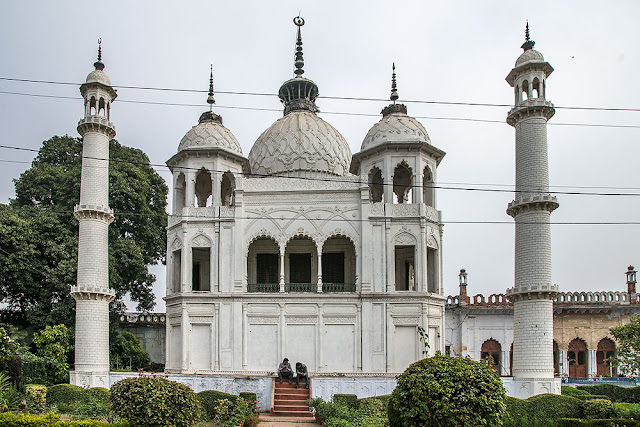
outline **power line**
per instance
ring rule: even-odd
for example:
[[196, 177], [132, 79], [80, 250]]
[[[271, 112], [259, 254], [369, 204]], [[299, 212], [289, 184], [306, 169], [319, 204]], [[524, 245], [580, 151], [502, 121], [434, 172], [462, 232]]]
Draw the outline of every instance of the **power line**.
[[[498, 107], [503, 108], [513, 106], [508, 104], [484, 103], [441, 101], [417, 100], [403, 99], [402, 102], [424, 104], [464, 106]], [[160, 87], [154, 87], [119, 85], [112, 85], [113, 88], [141, 90], [177, 92], [196, 93], [207, 93], [207, 90], [199, 89], [166, 88]], [[555, 106], [556, 109], [598, 111], [617, 111], [640, 112], [640, 108], [589, 107], [559, 106]], [[44, 80], [24, 79], [4, 77], [0, 77], [0, 80], [33, 83], [63, 85], [80, 86], [82, 83], [52, 81]], [[388, 99], [379, 98], [357, 97], [325, 96], [319, 96], [318, 99], [346, 100], [355, 101], [384, 102], [388, 102]], [[278, 95], [271, 93], [231, 91], [218, 91], [216, 93], [223, 94], [238, 95], [261, 96], [267, 96], [274, 97]]]
[[[485, 123], [505, 124], [505, 120], [478, 119], [474, 118], [454, 117], [416, 116], [411, 116], [417, 119], [432, 120], [457, 121]], [[622, 125], [608, 124], [586, 123], [562, 123], [552, 122], [547, 124], [551, 126], [601, 127], [602, 128], [640, 128], [640, 125]], [[202, 104], [177, 103], [154, 101], [146, 101], [119, 99], [118, 102], [125, 103], [152, 105], [188, 107], [202, 107]], [[62, 96], [54, 95], [36, 94], [6, 91], [0, 91], [0, 94], [4, 94], [35, 97], [79, 100], [81, 97]], [[216, 105], [216, 108], [225, 109], [232, 109], [254, 111], [276, 112], [281, 113], [282, 109], [249, 107], [229, 106]], [[380, 117], [380, 114], [364, 113], [343, 112], [321, 111], [321, 114], [349, 116], [374, 117]]]
[[[357, 179], [350, 179], [338, 177], [301, 177], [238, 172], [234, 174], [252, 178], [283, 178], [287, 179], [339, 183], [363, 184], [370, 185], [375, 184], [370, 181], [364, 181]], [[485, 188], [471, 187], [456, 187], [448, 185], [435, 184], [426, 186], [408, 185], [404, 187], [420, 189], [429, 188], [447, 190], [472, 191], [479, 192], [516, 193], [537, 193], [541, 191], [534, 188], [516, 189]], [[640, 196], [640, 193], [608, 192], [591, 192], [550, 190], [541, 192], [545, 194], [570, 195], [609, 196], [631, 196], [635, 197]], [[110, 159], [82, 155], [82, 159], [117, 162], [138, 165], [163, 168], [170, 168], [166, 165], [141, 162], [134, 162], [130, 160], [110, 158]], [[24, 148], [4, 145], [0, 145], [0, 149], [10, 149], [31, 152], [40, 152], [36, 149]], [[193, 167], [174, 167], [180, 171], [200, 171], [204, 169]], [[223, 174], [229, 171], [215, 170], [206, 170], [206, 172], [216, 174]], [[393, 183], [383, 183], [377, 185], [389, 186], [393, 186]], [[96, 166], [91, 167], [104, 168], [108, 166]]]

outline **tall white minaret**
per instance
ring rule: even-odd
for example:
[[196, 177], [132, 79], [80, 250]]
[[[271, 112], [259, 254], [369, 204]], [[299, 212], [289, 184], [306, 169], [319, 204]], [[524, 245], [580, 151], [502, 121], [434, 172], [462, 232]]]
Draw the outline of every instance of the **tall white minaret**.
[[553, 69], [540, 53], [534, 50], [534, 42], [530, 40], [527, 22], [525, 42], [522, 46], [524, 51], [505, 80], [515, 89], [515, 104], [508, 114], [507, 123], [516, 129], [516, 189], [515, 200], [508, 205], [507, 213], [515, 219], [515, 278], [514, 287], [507, 290], [507, 295], [514, 304], [513, 389], [510, 395], [522, 398], [544, 393], [560, 393], [560, 379], [554, 379], [553, 354], [553, 301], [559, 289], [552, 282], [550, 224], [550, 213], [559, 206], [555, 197], [549, 194], [548, 154], [547, 145], [547, 121], [556, 113], [553, 104], [546, 100], [546, 81]]
[[76, 301], [75, 362], [75, 370], [70, 373], [70, 382], [76, 385], [92, 387], [108, 387], [109, 361], [109, 303], [115, 298], [114, 290], [109, 288], [108, 264], [108, 226], [114, 220], [113, 211], [108, 205], [109, 181], [109, 142], [115, 135], [115, 129], [110, 120], [110, 106], [117, 95], [103, 69], [104, 65], [101, 61], [101, 48], [99, 39], [98, 60], [94, 63], [95, 69], [87, 77], [86, 82], [80, 86], [85, 108], [84, 118], [79, 121], [77, 129], [83, 139], [80, 202], [74, 209], [74, 215], [79, 222], [77, 285], [71, 288], [71, 295]]

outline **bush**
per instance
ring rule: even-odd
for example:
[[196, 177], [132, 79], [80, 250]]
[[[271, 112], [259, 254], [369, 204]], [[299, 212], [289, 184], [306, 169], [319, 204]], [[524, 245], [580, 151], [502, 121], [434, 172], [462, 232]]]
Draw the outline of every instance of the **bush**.
[[591, 400], [596, 399], [603, 399], [611, 401], [610, 397], [605, 395], [580, 395], [575, 397], [583, 401]]
[[332, 401], [337, 404], [341, 404], [350, 408], [354, 409], [358, 409], [358, 402], [357, 395], [353, 394], [333, 394]]
[[358, 399], [358, 403], [359, 407], [363, 404], [361, 403], [371, 400], [379, 400], [382, 404], [385, 412], [386, 412], [388, 405], [389, 402], [391, 398], [391, 397], [390, 393], [389, 395], [384, 395], [365, 398]]
[[30, 384], [25, 386], [26, 402], [28, 410], [33, 411], [39, 413], [43, 412], [46, 406], [46, 398], [47, 388], [43, 385]]
[[[0, 425], [3, 425], [11, 427], [104, 427], [105, 424], [95, 421], [61, 421], [60, 417], [54, 413], [50, 413], [43, 416], [36, 416], [23, 414], [5, 413], [0, 413]], [[109, 424], [113, 427], [119, 426], [124, 427], [129, 425], [123, 423], [121, 424]]]
[[372, 398], [363, 399], [359, 401], [360, 409], [355, 409], [342, 403], [332, 402], [324, 402], [321, 398], [309, 399], [309, 405], [315, 408], [317, 417], [321, 419], [325, 427], [359, 427], [363, 426], [372, 427], [382, 427], [386, 425], [384, 402], [380, 399]]
[[76, 385], [66, 384], [58, 384], [47, 387], [46, 400], [47, 405], [58, 405], [62, 403], [67, 405], [71, 405], [77, 402], [83, 401], [85, 398], [85, 389]]
[[560, 427], [640, 427], [640, 422], [632, 420], [618, 419], [602, 419], [584, 420], [573, 418], [562, 418], [557, 420], [557, 426]]
[[568, 386], [562, 386], [561, 389], [561, 394], [564, 395], [575, 397], [582, 396], [589, 396], [590, 394], [588, 391]]
[[612, 402], [608, 399], [593, 399], [584, 401], [583, 405], [583, 409], [584, 417], [588, 419], [604, 419], [613, 416], [613, 406]]
[[609, 397], [612, 402], [636, 403], [640, 403], [640, 387], [632, 387], [630, 388], [618, 386], [610, 384], [599, 384], [595, 385], [578, 386], [578, 390], [583, 390], [593, 395], [605, 395]]
[[110, 353], [111, 367], [116, 368], [129, 367], [133, 370], [149, 367], [151, 360], [147, 351], [143, 349], [138, 339], [132, 334], [132, 333], [124, 331], [126, 332], [119, 332], [111, 344]]
[[195, 393], [185, 385], [158, 377], [139, 377], [137, 378], [129, 378], [116, 382], [111, 388], [111, 399], [114, 412], [135, 425], [143, 427], [152, 426], [191, 426], [200, 418], [200, 402]]
[[613, 407], [615, 415], [618, 418], [629, 419], [640, 420], [640, 404], [628, 403], [614, 403]]
[[48, 357], [35, 355], [25, 350], [18, 352], [22, 364], [21, 373], [21, 378], [19, 386], [22, 390], [25, 384], [38, 384], [49, 385], [61, 383], [68, 383], [68, 367], [66, 364], [62, 365], [58, 360]]
[[437, 353], [435, 356], [415, 362], [408, 367], [398, 378], [398, 383], [389, 402], [389, 422], [391, 427], [400, 426], [415, 426], [436, 425], [440, 426], [483, 425], [501, 426], [505, 392], [499, 377], [485, 363], [473, 361], [469, 358], [453, 357]]
[[64, 383], [68, 381], [69, 366], [66, 361], [66, 353], [69, 346], [70, 337], [68, 330], [64, 324], [52, 326], [47, 326], [42, 330], [33, 334], [33, 342], [37, 348], [37, 355], [41, 357], [55, 360], [57, 363], [53, 364], [48, 373], [52, 384]]
[[508, 397], [505, 399], [506, 409], [503, 423], [505, 427], [553, 426], [558, 418], [579, 418], [583, 416], [581, 400], [570, 396], [549, 394], [534, 396], [525, 400]]
[[239, 394], [239, 398], [246, 402], [250, 411], [251, 411], [252, 417], [253, 419], [258, 414], [259, 410], [258, 406], [257, 405], [257, 395], [256, 393], [248, 392], [242, 392], [240, 393]]
[[198, 398], [200, 399], [201, 405], [208, 419], [214, 419], [216, 416], [216, 407], [218, 400], [225, 399], [234, 404], [237, 398], [238, 400], [238, 396], [233, 395], [226, 393], [213, 390], [207, 390], [197, 393]]
[[85, 394], [99, 402], [104, 404], [108, 404], [111, 394], [108, 389], [100, 387], [94, 387], [89, 389], [85, 390]]

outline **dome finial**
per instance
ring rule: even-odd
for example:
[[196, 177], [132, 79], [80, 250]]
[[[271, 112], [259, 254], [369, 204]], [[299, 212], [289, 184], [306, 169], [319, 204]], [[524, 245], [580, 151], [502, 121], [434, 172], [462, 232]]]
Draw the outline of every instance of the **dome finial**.
[[528, 19], [526, 23], [525, 36], [525, 41], [521, 47], [524, 51], [531, 50], [532, 50], [535, 44], [535, 42], [530, 39], [530, 34], [529, 30]]
[[101, 42], [101, 38], [99, 38], [98, 41], [98, 54], [97, 61], [93, 64], [96, 70], [102, 70], [104, 69], [104, 65], [102, 62]]
[[209, 111], [211, 112], [212, 110], [212, 105], [215, 104], [213, 89], [213, 80], [212, 67], [212, 63], [211, 65], [210, 80], [209, 85], [209, 89], [207, 101], [210, 107]]
[[391, 93], [390, 100], [395, 104], [396, 100], [400, 98], [399, 97], [397, 91], [396, 77], [395, 68], [395, 63], [393, 63], [392, 68], [392, 78]]
[[297, 30], [296, 53], [295, 54], [295, 65], [296, 69], [294, 72], [296, 75], [296, 77], [301, 77], [304, 72], [303, 68], [304, 64], [302, 48], [301, 26], [303, 26], [305, 22], [303, 18], [298, 16], [293, 19], [294, 24], [298, 27]]

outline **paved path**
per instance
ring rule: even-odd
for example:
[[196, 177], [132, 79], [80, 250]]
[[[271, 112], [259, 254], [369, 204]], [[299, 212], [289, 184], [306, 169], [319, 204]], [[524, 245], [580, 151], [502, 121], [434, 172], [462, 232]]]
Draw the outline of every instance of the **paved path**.
[[265, 415], [261, 414], [259, 418], [260, 421], [258, 425], [260, 427], [274, 426], [275, 427], [305, 427], [320, 426], [315, 422], [314, 418], [308, 417], [291, 417], [275, 416]]

